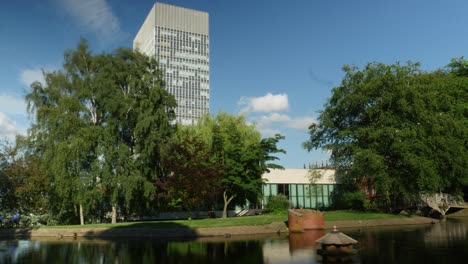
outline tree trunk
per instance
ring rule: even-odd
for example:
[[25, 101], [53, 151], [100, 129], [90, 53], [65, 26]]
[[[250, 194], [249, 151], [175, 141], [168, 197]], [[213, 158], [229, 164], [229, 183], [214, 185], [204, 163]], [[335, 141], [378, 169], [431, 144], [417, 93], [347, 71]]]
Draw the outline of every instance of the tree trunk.
[[84, 218], [83, 207], [81, 203], [80, 202], [79, 207], [80, 221], [80, 225], [84, 225]]
[[117, 214], [116, 205], [113, 205], [112, 208], [112, 219], [111, 223], [114, 224], [116, 224], [117, 220]]
[[230, 202], [234, 199], [235, 195], [232, 195], [232, 196], [228, 198], [227, 195], [227, 191], [224, 191], [223, 194], [224, 204], [222, 218], [227, 218], [227, 209]]

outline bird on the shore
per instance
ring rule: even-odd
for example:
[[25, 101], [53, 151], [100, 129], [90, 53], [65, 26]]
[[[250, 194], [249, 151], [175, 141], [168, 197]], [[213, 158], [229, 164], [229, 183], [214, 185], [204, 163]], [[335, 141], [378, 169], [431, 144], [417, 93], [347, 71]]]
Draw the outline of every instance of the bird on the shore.
[[231, 236], [231, 234], [224, 234], [225, 239], [226, 238], [230, 238]]

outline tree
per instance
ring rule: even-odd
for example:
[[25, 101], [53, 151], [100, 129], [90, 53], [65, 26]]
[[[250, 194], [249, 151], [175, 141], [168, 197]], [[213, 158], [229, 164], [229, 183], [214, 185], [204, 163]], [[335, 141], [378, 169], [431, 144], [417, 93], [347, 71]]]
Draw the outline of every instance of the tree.
[[192, 211], [197, 208], [214, 208], [219, 189], [219, 179], [222, 174], [222, 165], [213, 161], [213, 154], [210, 148], [204, 141], [201, 134], [193, 127], [189, 127], [179, 126], [177, 131], [169, 142], [165, 145], [163, 155], [163, 164], [169, 175], [166, 177], [164, 186], [167, 196], [167, 203], [184, 210]]
[[79, 207], [80, 223], [84, 225], [84, 211], [93, 209], [104, 198], [112, 209], [112, 222], [116, 222], [118, 201], [122, 201], [127, 211], [132, 200], [150, 197], [155, 192], [154, 183], [160, 172], [160, 147], [173, 131], [171, 123], [174, 118], [175, 99], [163, 89], [162, 75], [155, 60], [137, 52], [127, 49], [119, 49], [112, 53], [93, 55], [89, 49], [86, 41], [81, 40], [76, 50], [66, 51], [64, 58], [63, 70], [44, 74], [46, 83], [42, 84], [38, 82], [32, 84], [32, 90], [26, 97], [30, 114], [34, 116], [34, 123], [29, 132], [36, 154], [42, 157], [43, 170], [48, 172], [52, 186], [56, 213], [73, 212], [75, 207]]
[[84, 224], [83, 208], [84, 199], [88, 191], [94, 189], [97, 177], [93, 177], [91, 170], [92, 163], [96, 158], [94, 150], [97, 144], [97, 136], [100, 130], [89, 116], [90, 114], [88, 101], [84, 91], [97, 88], [95, 77], [99, 71], [99, 66], [88, 50], [87, 44], [83, 40], [79, 45], [77, 51], [69, 51], [65, 53], [64, 72], [58, 71], [45, 74], [46, 85], [36, 82], [31, 85], [32, 90], [26, 97], [30, 114], [35, 114], [35, 121], [30, 130], [31, 141], [35, 143], [36, 154], [42, 158], [43, 170], [48, 172], [52, 186], [54, 207], [57, 215], [62, 216], [73, 215], [74, 207], [79, 206], [80, 223]]
[[359, 183], [364, 178], [372, 178], [376, 192], [388, 201], [399, 196], [409, 198], [421, 192], [440, 192], [459, 193], [462, 187], [468, 183], [467, 163], [468, 159], [467, 152], [466, 100], [467, 96], [468, 78], [457, 73], [464, 72], [460, 67], [447, 71], [439, 70], [432, 72], [423, 72], [417, 64], [409, 63], [403, 66], [398, 64], [386, 65], [379, 63], [369, 63], [363, 70], [348, 66], [344, 67], [345, 76], [341, 84], [333, 89], [333, 93], [321, 112], [317, 122], [309, 127], [310, 139], [304, 143], [304, 147], [309, 151], [315, 148], [323, 148], [332, 152], [331, 159], [336, 166], [350, 170], [347, 175]]
[[162, 75], [155, 60], [144, 55], [127, 49], [119, 49], [110, 57], [112, 62], [104, 70], [104, 77], [107, 81], [112, 94], [103, 104], [107, 115], [101, 141], [101, 148], [103, 157], [102, 162], [103, 169], [102, 182], [112, 205], [113, 223], [115, 220], [118, 200], [124, 200], [127, 211], [133, 199], [143, 204], [148, 203], [146, 199], [155, 196], [155, 183], [157, 178], [162, 176], [161, 158], [160, 147], [165, 144], [175, 129], [171, 124], [175, 117], [173, 109], [176, 104], [174, 98], [163, 89]]
[[213, 160], [222, 167], [222, 175], [219, 179], [219, 183], [223, 194], [223, 218], [227, 218], [227, 210], [232, 201], [237, 205], [243, 205], [246, 201], [257, 202], [258, 197], [261, 193], [262, 179], [262, 174], [270, 168], [283, 168], [280, 166], [269, 162], [279, 159], [271, 154], [285, 153], [284, 149], [278, 149], [276, 145], [284, 137], [278, 134], [273, 138], [261, 139], [260, 133], [256, 129], [254, 125], [247, 125], [244, 116], [234, 116], [223, 113], [219, 113], [215, 118], [207, 117], [199, 122], [198, 126], [201, 133], [207, 141], [206, 144], [210, 146], [214, 155]]
[[10, 211], [18, 210], [24, 214], [34, 213], [43, 215], [48, 213], [48, 205], [49, 183], [45, 174], [40, 170], [39, 159], [30, 153], [26, 142], [22, 136], [17, 136], [16, 145], [7, 141], [0, 142], [0, 182], [2, 183], [0, 189], [0, 208], [6, 209]]
[[7, 209], [11, 211], [18, 206], [18, 200], [15, 192], [16, 188], [15, 180], [11, 173], [15, 155], [13, 146], [6, 140], [2, 140], [0, 143], [0, 198], [0, 208]]

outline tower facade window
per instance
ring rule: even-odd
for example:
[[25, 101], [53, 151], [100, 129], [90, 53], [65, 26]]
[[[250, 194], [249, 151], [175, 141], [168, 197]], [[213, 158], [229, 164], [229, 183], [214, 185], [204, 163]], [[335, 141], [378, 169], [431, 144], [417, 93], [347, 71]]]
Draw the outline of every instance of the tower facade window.
[[165, 83], [165, 89], [175, 97], [178, 105], [176, 112], [176, 121], [184, 125], [194, 125], [200, 117], [209, 112], [210, 91], [209, 78], [209, 18], [208, 13], [161, 3], [156, 3], [148, 15], [133, 41], [133, 48], [149, 56], [155, 56], [159, 63], [162, 71]]

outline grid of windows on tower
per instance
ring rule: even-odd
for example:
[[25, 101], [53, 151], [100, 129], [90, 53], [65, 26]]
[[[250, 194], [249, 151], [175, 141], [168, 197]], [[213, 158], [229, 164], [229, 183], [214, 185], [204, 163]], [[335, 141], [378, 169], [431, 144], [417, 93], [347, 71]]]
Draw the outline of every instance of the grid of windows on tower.
[[166, 90], [176, 98], [178, 105], [176, 110], [177, 122], [183, 123], [194, 123], [195, 120], [208, 113], [209, 109], [209, 39], [207, 35], [200, 34], [160, 27], [156, 27], [155, 32], [155, 42], [156, 56], [163, 71], [166, 84]]

